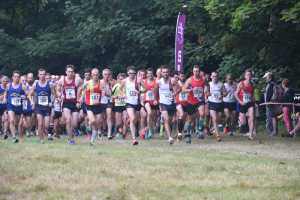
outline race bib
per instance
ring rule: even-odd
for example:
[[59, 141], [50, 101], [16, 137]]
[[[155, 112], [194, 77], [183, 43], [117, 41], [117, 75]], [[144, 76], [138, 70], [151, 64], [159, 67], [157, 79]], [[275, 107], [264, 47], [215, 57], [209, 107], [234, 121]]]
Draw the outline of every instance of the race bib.
[[244, 103], [248, 103], [252, 101], [252, 94], [250, 93], [248, 94], [243, 94], [243, 101]]
[[173, 101], [172, 92], [171, 91], [169, 92], [165, 92], [160, 95], [160, 97], [162, 101], [169, 102]]
[[220, 96], [220, 93], [211, 93], [212, 102], [213, 101], [221, 101], [217, 98]]
[[21, 98], [19, 97], [12, 97], [11, 100], [11, 104], [15, 106], [21, 106]]
[[76, 98], [75, 94], [75, 90], [73, 89], [66, 89], [65, 91], [67, 100], [68, 99], [72, 99]]
[[232, 93], [227, 93], [229, 94], [225, 97], [224, 98], [225, 101], [230, 102], [234, 102], [236, 100], [234, 94], [234, 92], [230, 92]]
[[188, 101], [188, 93], [179, 93], [179, 101]]
[[0, 99], [0, 104], [3, 104], [3, 100], [5, 99]]
[[153, 91], [149, 91], [147, 92], [146, 93], [146, 100], [153, 101], [154, 101], [154, 92]]
[[134, 91], [129, 91], [128, 93], [130, 101], [131, 100], [137, 100], [138, 98], [138, 96], [136, 92]]
[[28, 106], [28, 101], [26, 100], [22, 100], [23, 110], [27, 110]]
[[120, 104], [125, 104], [125, 99], [117, 99], [117, 103]]
[[203, 94], [203, 88], [202, 87], [200, 88], [197, 90], [192, 92], [194, 92], [194, 97], [199, 98], [201, 98]]
[[60, 105], [61, 103], [57, 100], [55, 100], [54, 105], [55, 111], [59, 112], [60, 110]]
[[38, 104], [44, 106], [48, 106], [49, 105], [48, 102], [48, 96], [39, 96], [38, 99]]
[[94, 93], [90, 94], [90, 103], [95, 104], [101, 103], [100, 102], [100, 94], [98, 93]]

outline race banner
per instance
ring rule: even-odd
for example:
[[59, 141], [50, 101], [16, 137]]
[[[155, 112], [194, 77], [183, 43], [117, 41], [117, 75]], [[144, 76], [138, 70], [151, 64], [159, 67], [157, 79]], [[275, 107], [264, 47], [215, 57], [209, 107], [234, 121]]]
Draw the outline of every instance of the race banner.
[[179, 13], [177, 21], [176, 31], [175, 42], [175, 70], [178, 71], [182, 70], [183, 68], [183, 54], [184, 36], [184, 30], [185, 26], [186, 18], [185, 14], [181, 15]]

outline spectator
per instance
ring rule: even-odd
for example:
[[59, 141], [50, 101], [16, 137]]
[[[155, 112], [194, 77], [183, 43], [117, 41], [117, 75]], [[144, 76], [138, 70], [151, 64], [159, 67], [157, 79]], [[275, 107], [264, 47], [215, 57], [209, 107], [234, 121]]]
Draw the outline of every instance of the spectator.
[[[291, 106], [286, 105], [282, 105], [283, 111], [283, 117], [286, 127], [288, 133], [284, 134], [281, 134], [282, 137], [291, 137], [293, 136], [291, 121]], [[288, 79], [284, 79], [282, 82], [282, 86], [285, 91], [283, 95], [283, 103], [293, 103], [294, 101], [294, 93], [292, 89], [288, 87], [290, 87], [290, 82]], [[290, 134], [291, 132], [292, 134]]]

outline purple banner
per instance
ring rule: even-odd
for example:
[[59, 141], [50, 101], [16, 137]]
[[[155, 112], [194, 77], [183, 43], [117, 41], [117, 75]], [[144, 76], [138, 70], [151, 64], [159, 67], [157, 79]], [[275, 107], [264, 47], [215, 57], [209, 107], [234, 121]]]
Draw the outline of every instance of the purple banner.
[[185, 26], [186, 18], [185, 14], [181, 15], [179, 14], [178, 16], [176, 29], [175, 54], [175, 70], [178, 71], [182, 70], [183, 68], [183, 54], [184, 36], [184, 30]]

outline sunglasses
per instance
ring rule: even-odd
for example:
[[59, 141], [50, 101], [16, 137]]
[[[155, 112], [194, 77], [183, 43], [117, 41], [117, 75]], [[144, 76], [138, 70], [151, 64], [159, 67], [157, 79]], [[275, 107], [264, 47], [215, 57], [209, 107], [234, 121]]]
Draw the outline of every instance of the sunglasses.
[[130, 72], [127, 74], [136, 74], [136, 72]]

